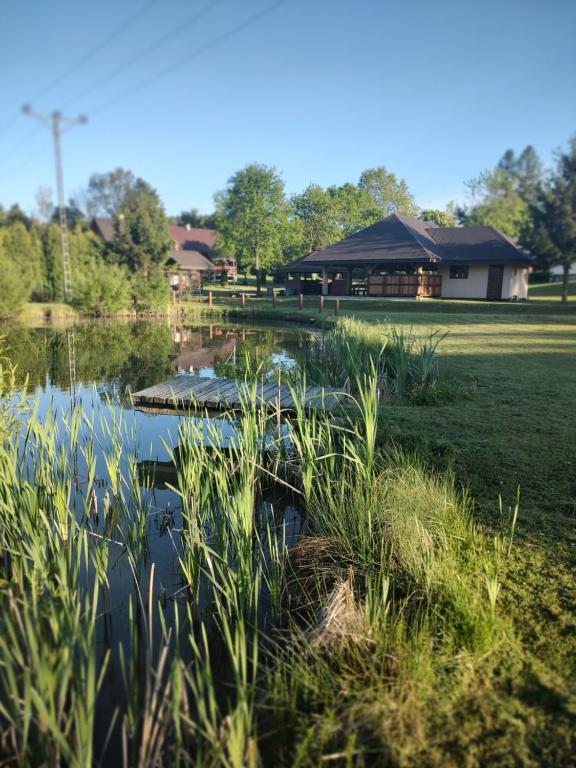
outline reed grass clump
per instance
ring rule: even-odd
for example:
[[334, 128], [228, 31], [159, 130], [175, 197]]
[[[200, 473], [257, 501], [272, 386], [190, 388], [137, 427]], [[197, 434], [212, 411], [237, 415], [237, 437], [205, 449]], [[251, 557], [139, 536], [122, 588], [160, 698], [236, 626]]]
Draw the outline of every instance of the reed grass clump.
[[439, 365], [438, 348], [444, 336], [435, 331], [421, 337], [412, 332], [399, 331], [389, 322], [370, 324], [354, 318], [345, 317], [323, 330], [301, 351], [298, 360], [299, 366], [292, 374], [298, 376], [304, 371], [309, 384], [342, 387], [355, 391], [356, 383], [373, 370], [377, 373], [379, 391], [385, 396], [413, 402], [417, 404], [429, 404], [453, 398], [455, 388]]

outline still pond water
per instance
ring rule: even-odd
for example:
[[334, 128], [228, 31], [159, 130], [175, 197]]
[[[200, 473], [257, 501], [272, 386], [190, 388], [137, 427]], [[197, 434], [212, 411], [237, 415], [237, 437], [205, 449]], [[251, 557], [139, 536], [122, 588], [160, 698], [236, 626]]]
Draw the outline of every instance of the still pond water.
[[[18, 327], [6, 330], [3, 344], [9, 359], [17, 366], [18, 384], [28, 381], [28, 396], [39, 403], [39, 418], [46, 419], [51, 412], [62, 425], [68, 421], [74, 402], [81, 405], [88, 418], [81, 431], [80, 445], [92, 436], [97, 447], [96, 486], [98, 505], [103, 506], [110, 486], [105, 457], [112, 444], [106, 425], [121, 424], [125, 452], [137, 458], [142, 504], [148, 510], [147, 553], [137, 580], [145, 586], [152, 562], [155, 570], [154, 596], [160, 602], [182, 592], [182, 577], [178, 562], [177, 533], [181, 526], [179, 498], [165, 483], [177, 483], [168, 448], [176, 449], [179, 424], [190, 415], [145, 413], [134, 409], [128, 394], [179, 374], [188, 376], [243, 377], [247, 368], [259, 371], [259, 376], [275, 376], [278, 367], [291, 368], [310, 339], [310, 331], [250, 325], [176, 325], [165, 322], [86, 323], [69, 329], [53, 327], [31, 328]], [[109, 567], [110, 593], [114, 597], [98, 635], [99, 654], [107, 647], [130, 646], [129, 603], [134, 599], [134, 577], [127, 559], [120, 551]], [[255, 514], [272, 516], [288, 547], [299, 538], [302, 521], [296, 500], [274, 486], [265, 493]], [[112, 709], [122, 707], [123, 689], [117, 675], [109, 675], [100, 699], [96, 743], [106, 735]], [[86, 482], [86, 466], [80, 451], [74, 500], [80, 510]], [[233, 435], [234, 424], [226, 419], [216, 419], [223, 436]], [[68, 435], [64, 426], [60, 439], [65, 443]], [[118, 748], [117, 738], [110, 747], [113, 755]], [[99, 524], [105, 534], [102, 519]]]
[[[300, 352], [310, 340], [310, 331], [289, 328], [251, 325], [186, 325], [161, 322], [140, 322], [88, 323], [72, 328], [45, 327], [37, 328], [16, 327], [7, 331], [3, 343], [7, 356], [17, 367], [17, 382], [22, 385], [26, 381], [29, 398], [39, 402], [39, 414], [44, 418], [51, 408], [59, 417], [69, 414], [73, 404], [77, 403], [94, 422], [96, 439], [103, 448], [107, 440], [106, 430], [102, 428], [102, 418], [122, 424], [123, 433], [139, 463], [147, 467], [157, 462], [160, 469], [165, 470], [170, 457], [168, 450], [177, 447], [176, 437], [180, 423], [190, 416], [175, 413], [170, 415], [142, 412], [133, 407], [129, 394], [180, 374], [195, 377], [245, 378], [246, 371], [258, 371], [258, 378], [276, 377], [279, 366], [286, 371], [295, 365]], [[153, 487], [154, 507], [161, 509], [174, 504], [173, 496], [160, 476]], [[225, 440], [234, 434], [234, 424], [230, 420], [214, 418], [214, 422]]]

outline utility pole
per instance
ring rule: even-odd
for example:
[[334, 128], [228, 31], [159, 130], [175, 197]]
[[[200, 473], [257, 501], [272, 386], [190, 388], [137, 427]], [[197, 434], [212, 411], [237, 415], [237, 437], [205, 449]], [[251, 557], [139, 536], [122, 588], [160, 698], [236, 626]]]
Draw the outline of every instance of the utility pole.
[[85, 124], [87, 120], [86, 116], [82, 115], [74, 119], [65, 117], [58, 111], [54, 111], [50, 114], [43, 114], [35, 112], [29, 104], [22, 106], [22, 112], [27, 115], [35, 117], [41, 122], [51, 128], [53, 136], [56, 166], [57, 186], [61, 240], [63, 274], [64, 286], [64, 297], [66, 302], [70, 302], [72, 295], [72, 287], [68, 233], [64, 187], [61, 145], [61, 135], [64, 129], [79, 124]]

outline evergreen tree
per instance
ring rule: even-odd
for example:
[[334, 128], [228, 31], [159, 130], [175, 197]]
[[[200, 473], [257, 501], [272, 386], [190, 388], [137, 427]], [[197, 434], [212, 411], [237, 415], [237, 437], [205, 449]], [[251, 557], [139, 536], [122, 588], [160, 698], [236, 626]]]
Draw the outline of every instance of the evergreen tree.
[[125, 265], [132, 272], [142, 271], [146, 278], [153, 268], [164, 263], [173, 249], [173, 243], [168, 233], [168, 224], [164, 209], [156, 192], [142, 181], [127, 194], [115, 224], [116, 232], [113, 248], [118, 255], [120, 263]]
[[532, 225], [531, 206], [534, 205], [542, 178], [542, 168], [539, 158], [532, 146], [527, 146], [518, 158], [512, 149], [507, 150], [493, 170], [484, 172], [467, 183], [473, 201], [471, 205], [460, 210], [460, 217], [463, 224], [468, 226], [479, 225], [493, 226], [525, 245], [532, 243]]
[[548, 265], [561, 265], [563, 273], [562, 302], [568, 301], [569, 277], [571, 268], [576, 262], [576, 135], [571, 140], [567, 151], [559, 154], [556, 167], [545, 184], [541, 186], [536, 204], [532, 209], [534, 224], [533, 249]]
[[30, 298], [31, 290], [29, 282], [23, 276], [21, 267], [10, 254], [9, 249], [4, 248], [8, 229], [0, 229], [0, 318], [7, 318], [16, 316]]

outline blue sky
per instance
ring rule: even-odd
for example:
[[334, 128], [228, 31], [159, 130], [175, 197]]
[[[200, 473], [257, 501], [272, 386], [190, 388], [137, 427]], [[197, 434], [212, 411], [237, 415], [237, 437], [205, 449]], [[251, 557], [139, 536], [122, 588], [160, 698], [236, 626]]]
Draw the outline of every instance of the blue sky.
[[[576, 129], [576, 1], [569, 0], [357, 0], [181, 0], [1, 0], [0, 13], [0, 204], [17, 202], [32, 212], [38, 186], [55, 187], [50, 132], [18, 112], [22, 103], [30, 101], [39, 112], [60, 108], [69, 116], [86, 113], [90, 121], [64, 135], [65, 180], [67, 196], [81, 190], [92, 172], [104, 172], [122, 165], [156, 186], [170, 214], [192, 207], [210, 212], [213, 192], [224, 187], [229, 175], [253, 160], [277, 167], [289, 192], [301, 191], [310, 181], [325, 185], [356, 181], [364, 168], [382, 165], [406, 179], [420, 206], [442, 207], [451, 199], [465, 199], [464, 181], [493, 166], [508, 147], [519, 150], [531, 142], [546, 163]], [[95, 47], [100, 49], [82, 63]]]

